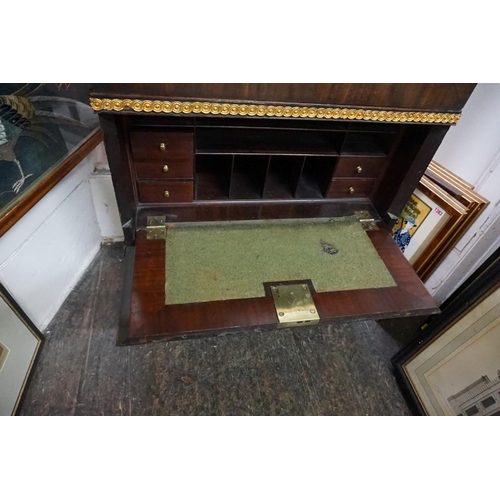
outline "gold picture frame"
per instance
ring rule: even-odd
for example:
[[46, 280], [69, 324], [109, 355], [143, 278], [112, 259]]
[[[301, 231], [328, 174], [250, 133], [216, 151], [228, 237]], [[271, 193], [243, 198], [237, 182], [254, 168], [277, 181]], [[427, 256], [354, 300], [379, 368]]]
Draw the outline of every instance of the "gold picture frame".
[[[427, 177], [423, 176], [420, 181], [417, 189], [402, 213], [400, 219], [393, 229], [393, 236], [398, 244], [396, 230], [404, 225], [402, 221], [408, 220], [408, 215], [420, 211], [415, 208], [415, 204], [420, 204], [425, 207], [431, 207], [431, 213], [424, 218], [414, 217], [412, 222], [417, 225], [421, 224], [415, 233], [411, 235], [413, 242], [406, 252], [402, 249], [420, 278], [425, 281], [435, 268], [438, 256], [440, 256], [442, 248], [463, 223], [468, 213], [467, 207]], [[418, 240], [418, 248], [414, 248], [417, 232], [424, 229], [424, 225], [435, 224], [434, 228], [425, 228], [427, 237]], [[435, 215], [440, 214], [430, 222], [431, 215]]]
[[489, 204], [488, 200], [474, 191], [474, 187], [433, 160], [429, 165], [421, 182], [433, 195], [435, 199], [442, 199], [444, 203], [449, 203], [454, 200], [466, 211], [461, 216], [449, 221], [437, 235], [431, 245], [413, 265], [414, 268], [422, 281], [426, 281], [484, 210]]

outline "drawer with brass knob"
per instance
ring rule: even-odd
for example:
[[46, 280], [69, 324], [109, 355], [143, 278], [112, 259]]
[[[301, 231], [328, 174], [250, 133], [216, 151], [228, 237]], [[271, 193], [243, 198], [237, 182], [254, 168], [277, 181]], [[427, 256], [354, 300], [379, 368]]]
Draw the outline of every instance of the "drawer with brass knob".
[[193, 179], [193, 171], [192, 160], [188, 162], [182, 162], [174, 160], [164, 163], [160, 161], [142, 162], [135, 162], [134, 164], [136, 175], [139, 180], [152, 179], [182, 179], [189, 180]]
[[354, 197], [365, 198], [369, 196], [374, 185], [376, 179], [360, 179], [347, 178], [343, 179], [333, 179], [327, 194], [327, 197], [332, 198], [339, 198]]
[[334, 175], [335, 178], [339, 177], [362, 178], [376, 178], [382, 169], [386, 159], [385, 157], [369, 157], [359, 156], [357, 157], [341, 157], [338, 162]]
[[155, 127], [132, 127], [130, 130], [130, 141], [132, 156], [135, 161], [141, 161], [153, 159], [163, 159], [193, 156], [193, 133], [190, 131], [179, 131], [176, 129], [172, 130], [167, 127], [163, 128]]
[[144, 203], [165, 203], [188, 202], [193, 201], [193, 193], [194, 185], [192, 181], [178, 181], [158, 182], [138, 181], [139, 202]]
[[133, 127], [130, 132], [130, 141], [133, 165], [138, 179], [193, 179], [194, 154], [193, 145], [193, 132], [173, 131], [168, 128], [161, 128]]

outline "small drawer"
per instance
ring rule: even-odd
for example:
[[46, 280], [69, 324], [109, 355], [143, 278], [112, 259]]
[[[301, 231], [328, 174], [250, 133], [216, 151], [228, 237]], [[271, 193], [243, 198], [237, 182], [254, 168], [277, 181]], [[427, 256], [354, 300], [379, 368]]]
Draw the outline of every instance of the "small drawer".
[[141, 203], [164, 203], [187, 202], [193, 201], [193, 182], [185, 181], [155, 182], [150, 182], [140, 181], [138, 184], [139, 198]]
[[193, 160], [192, 156], [188, 158], [175, 158], [171, 160], [160, 161], [162, 160], [138, 161], [134, 162], [134, 166], [136, 173], [138, 179], [193, 179]]
[[194, 150], [193, 147], [193, 132], [185, 132], [171, 131], [170, 129], [144, 128], [136, 129], [132, 128], [130, 132], [130, 141], [133, 158], [135, 162], [141, 162], [153, 160], [159, 160], [167, 164], [173, 161], [183, 161], [190, 160], [192, 168]]
[[327, 195], [328, 198], [364, 198], [369, 196], [375, 183], [375, 179], [358, 179], [346, 178], [344, 179], [333, 179]]
[[365, 178], [373, 178], [377, 177], [383, 166], [386, 159], [385, 157], [367, 157], [359, 156], [357, 157], [341, 157], [338, 162], [337, 167], [334, 173], [334, 177]]

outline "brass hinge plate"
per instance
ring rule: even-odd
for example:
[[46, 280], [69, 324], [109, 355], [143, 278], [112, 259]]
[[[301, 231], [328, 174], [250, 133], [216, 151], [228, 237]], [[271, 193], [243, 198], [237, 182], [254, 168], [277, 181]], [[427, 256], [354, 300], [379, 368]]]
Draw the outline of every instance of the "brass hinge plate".
[[271, 286], [271, 290], [279, 322], [279, 327], [300, 326], [307, 324], [312, 325], [318, 323], [320, 318], [315, 305], [308, 284], [290, 284], [288, 285], [281, 285]]
[[165, 216], [147, 216], [147, 240], [154, 239], [166, 239], [166, 235]]
[[368, 211], [362, 210], [364, 211], [354, 211], [354, 213], [358, 218], [358, 220], [365, 231], [377, 230], [379, 229], [375, 221], [375, 220]]

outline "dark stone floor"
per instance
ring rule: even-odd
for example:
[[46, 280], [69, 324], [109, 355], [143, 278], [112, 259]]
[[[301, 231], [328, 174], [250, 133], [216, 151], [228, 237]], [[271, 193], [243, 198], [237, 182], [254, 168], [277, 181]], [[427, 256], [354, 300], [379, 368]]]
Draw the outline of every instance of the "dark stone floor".
[[407, 340], [399, 327], [395, 334], [386, 332], [377, 322], [357, 322], [270, 331], [253, 331], [208, 338], [125, 347], [115, 347], [122, 278], [122, 251], [120, 246], [104, 246], [81, 281], [68, 298], [45, 333], [46, 341], [19, 411], [20, 415], [410, 415], [409, 410], [392, 375], [390, 359], [401, 347], [401, 339]]

